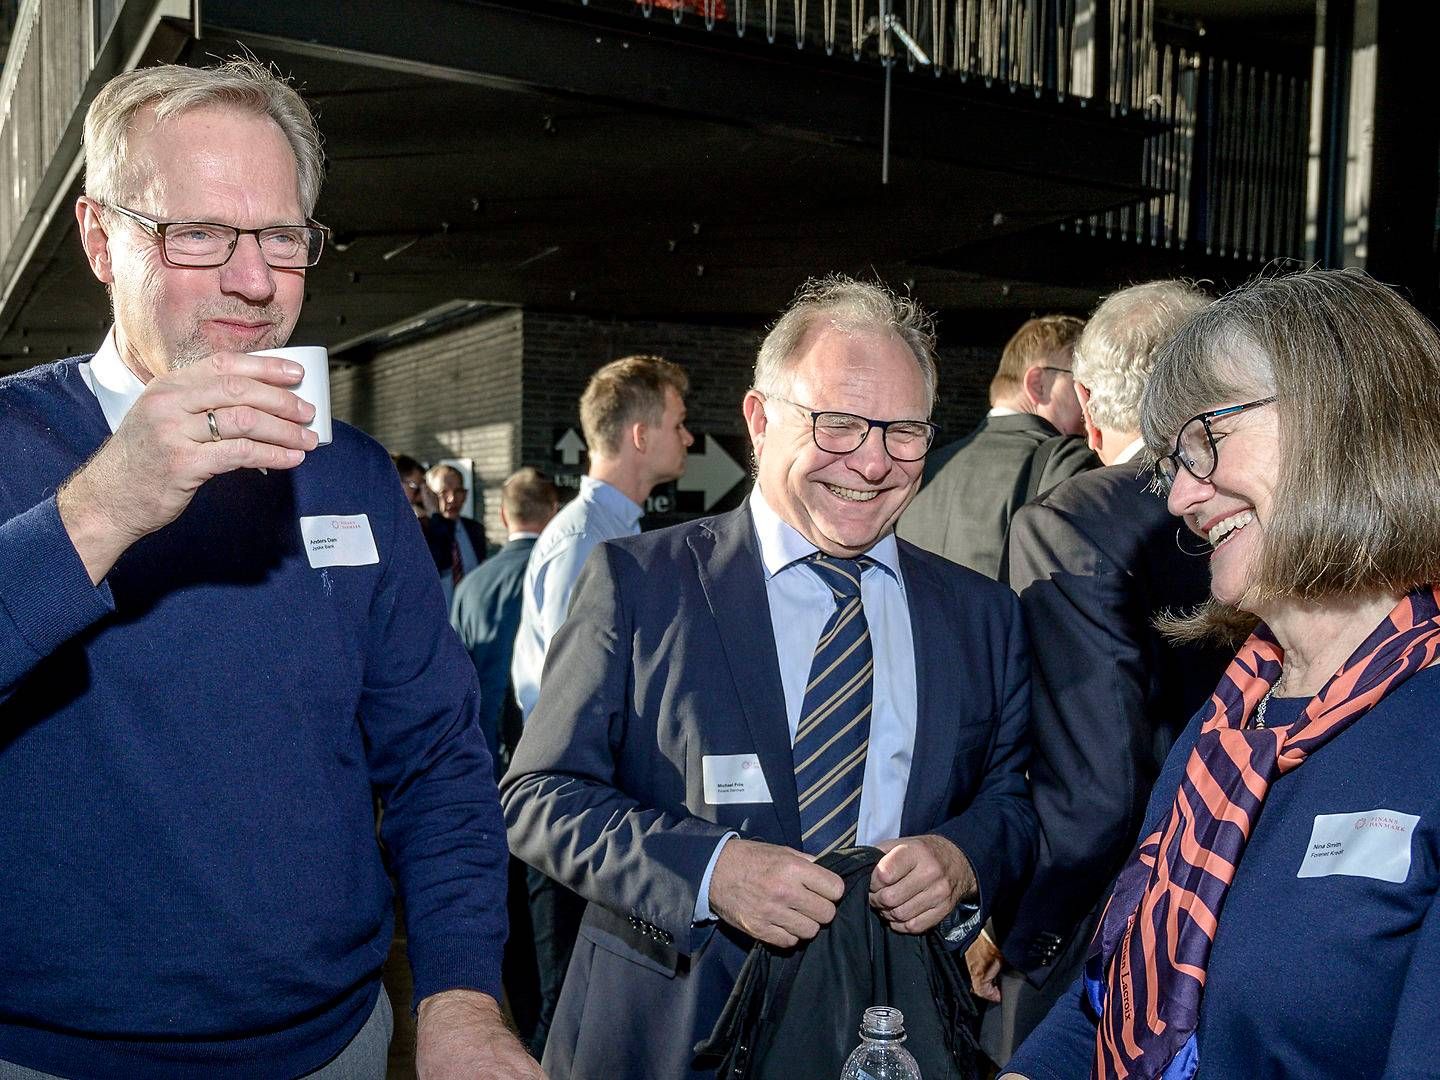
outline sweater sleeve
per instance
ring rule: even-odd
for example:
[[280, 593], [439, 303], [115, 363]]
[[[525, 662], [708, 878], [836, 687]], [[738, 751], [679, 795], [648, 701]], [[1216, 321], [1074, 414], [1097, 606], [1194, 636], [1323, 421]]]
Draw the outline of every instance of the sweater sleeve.
[[113, 597], [106, 583], [94, 586], [61, 520], [54, 495], [0, 525], [0, 629], [0, 701], [7, 700], [26, 676], [60, 646], [114, 609]]
[[390, 554], [370, 609], [366, 663], [359, 715], [366, 737], [371, 777], [383, 806], [381, 834], [392, 861], [404, 903], [408, 950], [414, 978], [414, 1005], [434, 993], [455, 988], [476, 989], [500, 998], [500, 960], [507, 929], [506, 896], [507, 848], [491, 760], [478, 724], [478, 690], [474, 668], [448, 623], [438, 578], [424, 541], [397, 486], [390, 512]]

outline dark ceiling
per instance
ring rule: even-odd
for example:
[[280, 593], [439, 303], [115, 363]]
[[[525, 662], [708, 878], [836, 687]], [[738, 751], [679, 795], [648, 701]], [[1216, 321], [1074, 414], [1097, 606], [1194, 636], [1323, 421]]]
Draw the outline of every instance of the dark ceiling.
[[[352, 347], [426, 312], [469, 301], [632, 317], [758, 321], [776, 312], [806, 276], [831, 269], [874, 274], [910, 286], [928, 306], [966, 313], [975, 332], [1039, 308], [1085, 310], [1111, 281], [1029, 272], [1023, 263], [997, 275], [953, 257], [955, 251], [1053, 231], [1058, 221], [1135, 200], [1141, 193], [1139, 161], [1147, 124], [1102, 115], [1075, 99], [1063, 102], [897, 69], [890, 184], [880, 184], [883, 83], [879, 68], [699, 32], [658, 35], [640, 18], [606, 22], [577, 6], [418, 0], [393, 23], [336, 5], [207, 0], [205, 37], [182, 48], [182, 59], [195, 64], [245, 48], [289, 74], [318, 111], [330, 169], [317, 217], [335, 230], [335, 244], [313, 272], [297, 339]], [[109, 319], [104, 294], [87, 272], [71, 222], [64, 222], [38, 246], [31, 290], [0, 334], [0, 365], [13, 367], [92, 348]]]

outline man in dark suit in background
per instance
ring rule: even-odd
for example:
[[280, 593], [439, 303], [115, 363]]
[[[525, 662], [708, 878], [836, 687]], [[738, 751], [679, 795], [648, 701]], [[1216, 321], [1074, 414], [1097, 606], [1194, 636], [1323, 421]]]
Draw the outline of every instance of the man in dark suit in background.
[[694, 1044], [709, 1034], [755, 939], [785, 948], [812, 937], [833, 918], [842, 882], [811, 860], [828, 850], [860, 842], [887, 852], [871, 876], [870, 902], [898, 933], [937, 928], [960, 948], [1031, 862], [1035, 823], [1025, 786], [1028, 667], [1017, 602], [1006, 588], [895, 539], [892, 527], [919, 483], [934, 398], [933, 340], [923, 311], [879, 287], [833, 277], [807, 286], [763, 342], [743, 408], [757, 463], [757, 484], [745, 506], [729, 514], [599, 545], [582, 573], [569, 614], [551, 648], [540, 696], [502, 786], [512, 849], [589, 901], [544, 1057], [550, 1080], [704, 1077], [692, 1064]]
[[1000, 577], [1005, 535], [1015, 511], [1027, 501], [1061, 481], [1100, 464], [1078, 436], [1084, 431], [1072, 379], [1072, 346], [1085, 323], [1071, 316], [1049, 315], [1027, 321], [1008, 342], [990, 387], [990, 413], [971, 434], [933, 454], [926, 468], [923, 486], [897, 528], [900, 537], [994, 578]]
[[[1151, 787], [1174, 737], [1213, 690], [1228, 658], [1221, 650], [1168, 644], [1152, 622], [1159, 613], [1196, 606], [1208, 597], [1208, 563], [1177, 547], [1177, 521], [1150, 487], [1150, 472], [1140, 460], [1139, 405], [1155, 349], [1208, 299], [1185, 282], [1159, 281], [1124, 289], [1105, 300], [1092, 316], [1075, 347], [1075, 379], [1089, 443], [1107, 467], [1068, 480], [1019, 510], [1010, 529], [1008, 579], [1018, 593], [1033, 648], [1032, 726], [1037, 754], [1029, 774], [1041, 826], [1041, 850], [1035, 872], [1018, 906], [998, 910], [994, 923], [1007, 966], [998, 987], [981, 979], [982, 996], [1002, 1001], [986, 1012], [981, 1044], [1001, 1066], [1077, 974], [1094, 929], [1095, 908], [1134, 843]], [[971, 968], [1000, 969], [1000, 955], [983, 936], [970, 951]]]
[[501, 488], [500, 519], [507, 532], [507, 542], [496, 554], [465, 576], [456, 590], [450, 613], [451, 622], [475, 665], [481, 688], [479, 721], [497, 767], [497, 779], [520, 733], [520, 715], [510, 683], [510, 665], [521, 613], [523, 580], [529, 555], [539, 535], [558, 510], [558, 492], [547, 474], [527, 465], [510, 476]]
[[463, 474], [451, 465], [437, 464], [426, 472], [425, 481], [439, 508], [430, 518], [425, 528], [426, 538], [439, 573], [447, 611], [453, 602], [455, 588], [465, 575], [482, 563], [487, 555], [487, 541], [483, 521], [461, 516], [468, 495]]
[[[495, 761], [497, 779], [504, 770], [521, 732], [520, 714], [510, 682], [510, 663], [520, 619], [523, 581], [529, 554], [539, 534], [558, 510], [558, 492], [546, 473], [528, 466], [512, 474], [501, 488], [500, 518], [509, 538], [503, 547], [459, 583], [452, 606], [450, 621], [473, 661], [480, 684], [479, 724]], [[511, 931], [503, 953], [502, 975], [507, 1002], [518, 1033], [528, 1045], [538, 1019], [540, 995], [524, 864], [510, 857], [507, 899]]]

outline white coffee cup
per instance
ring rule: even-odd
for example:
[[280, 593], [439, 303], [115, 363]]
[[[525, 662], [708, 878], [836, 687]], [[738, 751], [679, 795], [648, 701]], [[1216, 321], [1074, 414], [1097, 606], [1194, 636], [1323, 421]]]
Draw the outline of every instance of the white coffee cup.
[[298, 396], [315, 407], [315, 416], [306, 426], [317, 434], [320, 447], [332, 442], [332, 424], [328, 353], [325, 347], [318, 346], [290, 346], [256, 352], [252, 355], [275, 356], [301, 364], [305, 372], [299, 385], [289, 388]]

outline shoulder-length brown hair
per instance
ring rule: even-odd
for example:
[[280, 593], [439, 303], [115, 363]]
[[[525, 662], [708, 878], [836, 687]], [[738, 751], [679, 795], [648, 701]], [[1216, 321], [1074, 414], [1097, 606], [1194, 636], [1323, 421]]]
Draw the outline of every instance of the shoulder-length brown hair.
[[[1430, 322], [1394, 291], [1358, 270], [1314, 270], [1254, 280], [1202, 309], [1159, 349], [1142, 404], [1142, 428], [1148, 450], [1155, 455], [1169, 453], [1180, 426], [1193, 415], [1230, 403], [1275, 395], [1280, 441], [1279, 473], [1261, 555], [1243, 605], [1281, 598], [1312, 602], [1364, 592], [1399, 594], [1440, 580], [1440, 336]], [[1213, 611], [1201, 620], [1214, 630], [1237, 630], [1236, 613]]]

